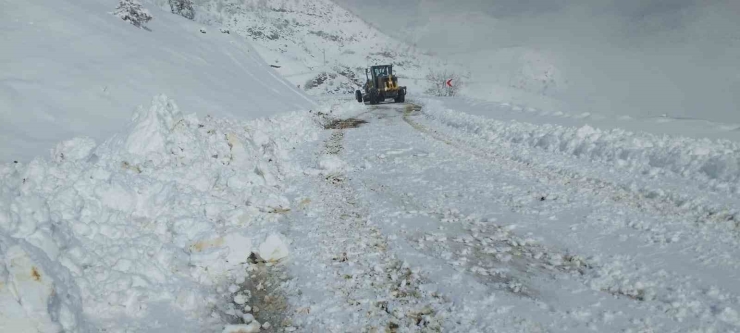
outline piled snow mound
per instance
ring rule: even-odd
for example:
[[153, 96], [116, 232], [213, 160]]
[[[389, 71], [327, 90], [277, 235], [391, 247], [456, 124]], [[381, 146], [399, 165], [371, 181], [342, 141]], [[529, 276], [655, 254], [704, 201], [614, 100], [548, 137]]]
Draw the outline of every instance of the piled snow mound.
[[695, 180], [712, 188], [728, 191], [732, 193], [740, 193], [740, 146], [736, 142], [721, 140], [697, 139], [674, 136], [659, 136], [646, 133], [637, 133], [620, 129], [600, 130], [587, 125], [576, 127], [570, 127], [544, 124], [539, 125], [516, 121], [506, 122], [467, 114], [446, 109], [440, 100], [425, 99], [424, 112], [431, 121], [464, 132], [467, 137], [486, 140], [492, 147], [536, 149], [589, 160], [610, 165], [632, 173], [638, 173], [652, 176], [667, 173], [680, 177]]
[[80, 0], [38, 0], [29, 1], [3, 2], [0, 18], [0, 29], [3, 33], [3, 51], [0, 55], [0, 157], [3, 161], [28, 160], [40, 154], [46, 154], [55, 143], [72, 137], [87, 136], [100, 141], [121, 130], [120, 126], [129, 120], [132, 105], [145, 104], [155, 94], [164, 93], [178, 101], [190, 111], [197, 110], [217, 116], [250, 119], [285, 112], [307, 109], [315, 105], [293, 85], [285, 81], [269, 67], [243, 38], [227, 34], [199, 33], [200, 25], [184, 18], [145, 3], [154, 19], [145, 25], [148, 30], [137, 28], [111, 14], [118, 1]]
[[277, 211], [288, 209], [290, 203], [283, 195], [282, 179], [299, 171], [286, 156], [298, 142], [317, 139], [320, 128], [309, 119], [310, 113], [295, 113], [243, 122], [183, 115], [175, 103], [165, 96], [156, 96], [149, 107], [138, 110], [126, 133], [119, 134], [96, 146], [94, 141], [85, 138], [69, 140], [57, 145], [50, 159], [36, 158], [31, 163], [0, 164], [0, 306], [3, 310], [0, 325], [44, 331], [84, 331], [88, 328], [109, 331], [169, 331], [196, 332], [221, 330], [225, 321], [219, 309], [227, 303], [215, 289], [242, 273], [250, 252], [258, 252], [274, 261], [288, 257], [287, 241], [276, 234]]

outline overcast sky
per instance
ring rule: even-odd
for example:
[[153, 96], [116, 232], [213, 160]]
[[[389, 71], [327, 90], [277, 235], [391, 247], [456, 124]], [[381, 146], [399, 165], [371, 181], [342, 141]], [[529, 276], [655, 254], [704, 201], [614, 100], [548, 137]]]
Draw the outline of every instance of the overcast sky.
[[[563, 38], [572, 39], [588, 37], [622, 45], [639, 44], [645, 40], [665, 38], [669, 35], [673, 38], [688, 38], [697, 33], [710, 33], [702, 20], [719, 19], [725, 13], [725, 20], [740, 21], [740, 1], [722, 0], [518, 0], [375, 0], [371, 1], [357, 0], [335, 0], [369, 21], [396, 35], [424, 40], [426, 47], [443, 49], [451, 44], [457, 47], [478, 48], [492, 44], [527, 43], [535, 42], [545, 43], [552, 38]], [[438, 32], [438, 30], [450, 32], [460, 38], [432, 39], [423, 31]], [[717, 27], [724, 29], [729, 35], [731, 28], [740, 27], [739, 22], [717, 22]], [[497, 39], [465, 39], [465, 35], [472, 37], [489, 36], [495, 30]], [[577, 36], [568, 36], [575, 32]]]

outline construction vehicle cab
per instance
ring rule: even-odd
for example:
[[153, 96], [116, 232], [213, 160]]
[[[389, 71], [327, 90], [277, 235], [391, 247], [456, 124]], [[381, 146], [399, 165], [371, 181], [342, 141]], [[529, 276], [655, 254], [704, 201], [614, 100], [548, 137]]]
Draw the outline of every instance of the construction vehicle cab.
[[380, 65], [378, 66], [373, 66], [365, 70], [366, 76], [366, 82], [363, 87], [364, 92], [358, 89], [355, 93], [357, 101], [361, 103], [377, 104], [391, 98], [397, 103], [401, 103], [405, 101], [406, 90], [406, 86], [398, 86], [398, 78], [393, 75], [393, 65]]

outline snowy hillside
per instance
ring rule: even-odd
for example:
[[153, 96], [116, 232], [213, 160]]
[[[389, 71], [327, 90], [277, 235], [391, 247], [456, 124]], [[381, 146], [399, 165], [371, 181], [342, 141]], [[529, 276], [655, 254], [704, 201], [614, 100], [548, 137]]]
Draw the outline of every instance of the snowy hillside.
[[247, 119], [310, 107], [312, 103], [289, 84], [280, 80], [274, 72], [244, 40], [233, 35], [221, 34], [216, 28], [204, 33], [199, 32], [201, 25], [157, 8], [149, 8], [155, 18], [145, 26], [148, 30], [137, 28], [111, 15], [117, 4], [116, 0], [78, 0], [38, 1], [4, 1], [0, 13], [0, 29], [4, 47], [0, 59], [0, 156], [3, 161], [26, 160], [38, 154], [46, 154], [57, 141], [85, 134], [99, 141], [120, 130], [129, 119], [136, 105], [146, 104], [155, 94], [164, 93], [177, 99], [186, 111]]
[[[424, 79], [430, 68], [460, 68], [438, 59], [412, 46], [389, 37], [351, 13], [329, 0], [268, 1], [205, 0], [197, 2], [196, 20], [215, 27], [222, 27], [251, 41], [259, 53], [270, 65], [279, 66], [276, 70], [295, 85], [313, 95], [322, 94], [350, 93], [364, 82], [364, 68], [378, 64], [393, 64], [400, 78], [414, 78], [401, 81], [409, 87], [409, 92], [423, 92], [430, 84]], [[169, 5], [164, 0], [151, 0], [165, 8]]]

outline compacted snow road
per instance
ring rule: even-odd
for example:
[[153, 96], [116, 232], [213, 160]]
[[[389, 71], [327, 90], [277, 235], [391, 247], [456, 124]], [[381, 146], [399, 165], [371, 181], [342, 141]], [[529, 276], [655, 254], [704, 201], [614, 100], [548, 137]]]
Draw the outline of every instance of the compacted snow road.
[[415, 104], [389, 104], [342, 112], [345, 103], [337, 104], [330, 115], [320, 114], [315, 118], [327, 127], [322, 139], [296, 148], [296, 159], [306, 170], [302, 176], [286, 180], [293, 207], [282, 230], [291, 241], [291, 257], [284, 267], [291, 280], [286, 291], [291, 310], [283, 324], [307, 332], [393, 332], [397, 331], [458, 332], [727, 332], [740, 330], [740, 268], [737, 223], [731, 209], [737, 193], [699, 185], [698, 181], [667, 174], [640, 174], [601, 163], [549, 151], [488, 144], [481, 135], [470, 135], [461, 127], [447, 126]]

